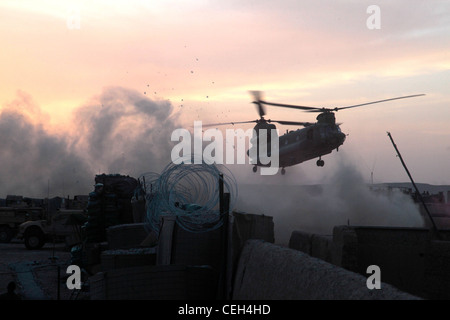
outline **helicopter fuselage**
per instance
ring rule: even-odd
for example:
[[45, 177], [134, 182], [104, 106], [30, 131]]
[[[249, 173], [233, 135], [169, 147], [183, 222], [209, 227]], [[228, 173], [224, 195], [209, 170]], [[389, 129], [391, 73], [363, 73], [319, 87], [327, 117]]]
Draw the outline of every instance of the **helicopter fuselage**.
[[344, 142], [346, 137], [344, 133], [342, 133], [338, 125], [328, 124], [322, 124], [318, 123], [304, 128], [289, 132], [281, 136], [279, 140], [279, 166], [282, 168], [298, 164], [315, 158], [319, 158], [324, 155], [331, 153], [334, 149], [338, 149]]
[[[316, 164], [321, 167], [325, 166], [321, 157], [332, 152], [344, 143], [346, 136], [340, 129], [335, 117], [335, 112], [341, 110], [359, 107], [396, 100], [421, 96], [425, 94], [418, 94], [373, 101], [360, 104], [331, 108], [306, 106], [269, 102], [262, 99], [262, 95], [260, 91], [250, 91], [254, 98], [253, 102], [257, 107], [260, 118], [255, 120], [235, 122], [212, 124], [207, 126], [213, 126], [229, 124], [249, 123], [256, 122], [250, 148], [246, 153], [254, 166], [252, 171], [256, 172], [258, 166], [265, 167], [278, 167], [282, 168], [281, 173], [285, 173], [285, 167], [292, 166], [315, 158], [319, 158]], [[287, 120], [272, 120], [263, 118], [266, 114], [264, 105], [302, 110], [308, 112], [319, 112], [316, 123]], [[279, 136], [273, 123], [278, 123], [282, 125], [286, 125], [303, 126], [304, 128], [291, 131]]]
[[[295, 165], [315, 158], [319, 158], [324, 155], [331, 153], [334, 149], [338, 149], [345, 141], [346, 135], [340, 130], [339, 125], [326, 123], [317, 123], [304, 128], [295, 130], [291, 130], [279, 137], [279, 167], [283, 168]], [[258, 161], [258, 166], [270, 166], [268, 165], [262, 164]]]

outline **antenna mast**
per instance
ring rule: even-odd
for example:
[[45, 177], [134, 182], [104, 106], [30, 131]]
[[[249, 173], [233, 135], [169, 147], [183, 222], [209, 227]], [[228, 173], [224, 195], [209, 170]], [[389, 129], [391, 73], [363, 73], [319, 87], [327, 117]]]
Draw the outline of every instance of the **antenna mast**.
[[441, 237], [438, 231], [434, 221], [425, 203], [423, 198], [416, 185], [400, 153], [389, 131], [387, 134], [389, 137], [393, 145], [402, 164], [410, 179], [410, 180], [414, 187], [416, 191], [416, 193], [425, 209], [426, 212], [432, 224], [432, 230], [436, 237], [441, 241]]

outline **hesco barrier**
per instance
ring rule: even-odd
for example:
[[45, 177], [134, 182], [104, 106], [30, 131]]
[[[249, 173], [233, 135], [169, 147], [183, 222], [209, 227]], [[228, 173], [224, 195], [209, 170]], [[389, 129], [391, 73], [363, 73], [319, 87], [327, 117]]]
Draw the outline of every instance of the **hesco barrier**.
[[234, 281], [233, 300], [283, 300], [306, 299], [346, 300], [353, 299], [406, 300], [414, 300], [419, 298], [403, 292], [388, 284], [381, 282], [381, 289], [367, 289], [367, 278], [359, 274], [347, 270], [311, 256], [299, 251], [279, 246], [259, 240], [248, 240], [241, 253]]
[[376, 226], [334, 226], [333, 236], [328, 236], [313, 234], [302, 231], [293, 231], [289, 243], [289, 247], [303, 252], [313, 257], [321, 259], [353, 272], [364, 275], [369, 265], [378, 265], [382, 275], [382, 281], [390, 284], [403, 291], [425, 299], [450, 299], [450, 276], [448, 272], [450, 265], [450, 230], [439, 230], [440, 240], [436, 240], [430, 230], [425, 228], [390, 227]]
[[145, 229], [145, 223], [135, 223], [133, 224], [124, 224], [112, 226], [107, 228], [106, 231], [108, 246], [109, 249], [125, 249], [139, 247], [146, 238], [148, 234]]
[[205, 300], [215, 296], [216, 292], [216, 287], [217, 275], [211, 267], [203, 266], [164, 265], [166, 266], [145, 266], [125, 268], [109, 270], [108, 272], [99, 272], [90, 278], [91, 292], [91, 300], [195, 300], [200, 299]]

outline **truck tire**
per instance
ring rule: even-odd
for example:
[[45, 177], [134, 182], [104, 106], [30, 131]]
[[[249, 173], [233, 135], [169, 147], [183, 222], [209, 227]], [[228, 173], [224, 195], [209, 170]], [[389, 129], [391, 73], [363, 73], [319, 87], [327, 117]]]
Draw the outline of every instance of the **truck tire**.
[[8, 226], [7, 226], [3, 225], [5, 226], [0, 226], [0, 243], [9, 243], [13, 237], [14, 235], [14, 233], [12, 229]]
[[44, 235], [42, 231], [36, 227], [26, 231], [24, 236], [24, 240], [26, 248], [30, 250], [36, 250], [42, 248], [45, 243]]

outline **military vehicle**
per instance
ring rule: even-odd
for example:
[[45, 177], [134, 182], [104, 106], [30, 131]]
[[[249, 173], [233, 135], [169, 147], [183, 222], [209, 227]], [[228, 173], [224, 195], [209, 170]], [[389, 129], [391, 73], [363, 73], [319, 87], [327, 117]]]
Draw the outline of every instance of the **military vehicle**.
[[45, 220], [29, 221], [20, 224], [17, 236], [18, 239], [23, 239], [27, 249], [34, 250], [42, 248], [46, 242], [60, 242], [65, 241], [68, 248], [81, 242], [81, 234], [80, 227], [86, 222], [87, 218], [84, 210], [76, 209], [60, 209], [48, 219]]
[[0, 243], [9, 243], [16, 235], [18, 233], [19, 227], [23, 222], [29, 221], [38, 220], [43, 218], [43, 208], [39, 207], [0, 207]]

